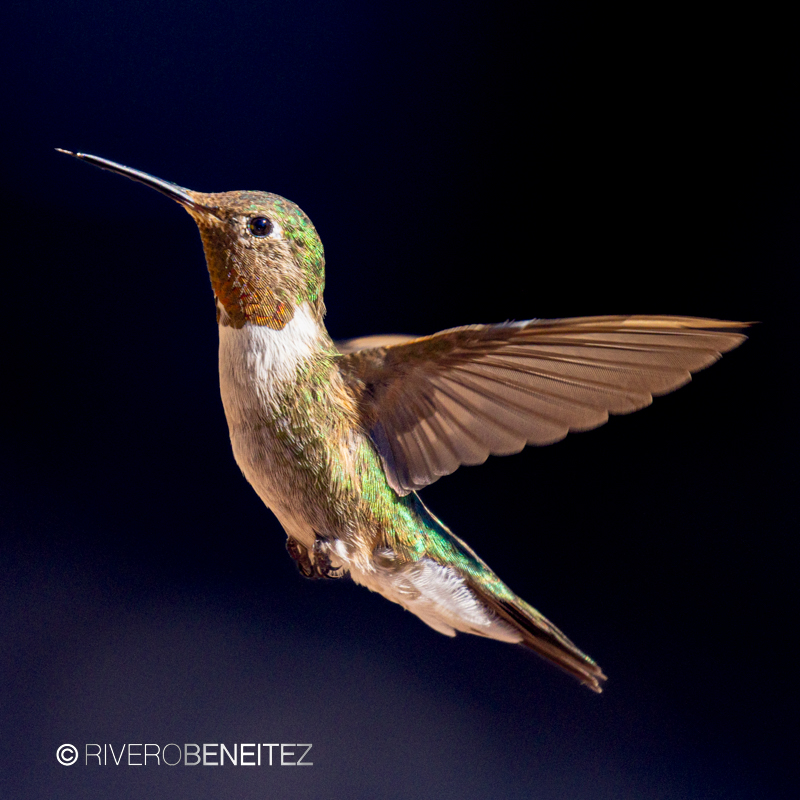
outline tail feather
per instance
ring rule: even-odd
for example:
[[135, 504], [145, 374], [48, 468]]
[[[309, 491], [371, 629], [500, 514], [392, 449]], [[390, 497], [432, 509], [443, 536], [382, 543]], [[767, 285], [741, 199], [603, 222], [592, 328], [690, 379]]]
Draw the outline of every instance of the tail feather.
[[602, 693], [602, 684], [607, 678], [597, 664], [572, 643], [566, 636], [537, 611], [519, 598], [511, 601], [497, 597], [475, 582], [470, 581], [469, 586], [479, 599], [499, 617], [519, 631], [524, 645], [573, 676], [590, 689], [598, 693]]
[[[466, 543], [450, 531], [422, 502], [416, 494], [411, 494], [410, 500], [423, 528], [431, 532], [428, 541], [438, 541], [439, 552], [428, 554], [442, 566], [455, 569], [478, 602], [517, 632], [524, 645], [573, 676], [590, 689], [598, 693], [602, 692], [602, 683], [606, 678], [599, 666], [571, 642], [565, 635], [534, 608], [515, 595], [492, 571]], [[445, 624], [455, 629], [508, 641], [507, 636], [500, 637], [494, 632], [457, 624], [450, 617]], [[417, 608], [412, 611], [437, 630], [443, 630], [421, 614]], [[407, 603], [394, 599], [408, 608]]]

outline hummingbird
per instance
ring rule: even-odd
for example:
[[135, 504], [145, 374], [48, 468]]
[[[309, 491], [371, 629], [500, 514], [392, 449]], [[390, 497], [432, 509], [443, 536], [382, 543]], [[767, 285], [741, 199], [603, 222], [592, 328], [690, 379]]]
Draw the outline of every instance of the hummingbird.
[[489, 456], [517, 453], [527, 445], [545, 445], [606, 423], [609, 414], [627, 414], [649, 405], [653, 398], [684, 385], [697, 372], [743, 342], [745, 323], [679, 316], [601, 316], [464, 326], [426, 336], [388, 335], [333, 342], [324, 325], [324, 249], [312, 222], [296, 204], [275, 194], [258, 191], [199, 193], [95, 155], [59, 151], [145, 184], [182, 205], [199, 227], [214, 297], [219, 334], [220, 389], [235, 460], [246, 478], [286, 531], [288, 551], [306, 578], [336, 578], [345, 576], [409, 610], [436, 631], [451, 637], [459, 631], [526, 646], [599, 693], [606, 677], [598, 665], [537, 610], [514, 593], [472, 549], [429, 511], [416, 492], [462, 465], [482, 464]]

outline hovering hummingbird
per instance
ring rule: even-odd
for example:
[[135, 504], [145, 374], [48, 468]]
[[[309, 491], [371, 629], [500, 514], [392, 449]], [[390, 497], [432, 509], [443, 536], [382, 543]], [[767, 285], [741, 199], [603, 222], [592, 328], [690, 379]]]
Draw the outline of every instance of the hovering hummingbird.
[[60, 151], [146, 184], [183, 205], [199, 227], [215, 299], [220, 341], [220, 385], [235, 459], [250, 484], [287, 530], [287, 550], [307, 578], [350, 576], [355, 581], [405, 607], [438, 632], [451, 636], [460, 631], [527, 646], [599, 693], [605, 676], [599, 667], [545, 617], [511, 591], [483, 561], [424, 506], [416, 491], [465, 464], [480, 464], [490, 456], [520, 452], [527, 444], [547, 444], [605, 423], [609, 414], [629, 414], [690, 380], [690, 374], [709, 365], [745, 340], [742, 323], [676, 316], [606, 316], [465, 326], [426, 336], [372, 336], [335, 344], [323, 324], [324, 257], [322, 244], [310, 220], [297, 205], [275, 194], [252, 191], [198, 193], [97, 156]]

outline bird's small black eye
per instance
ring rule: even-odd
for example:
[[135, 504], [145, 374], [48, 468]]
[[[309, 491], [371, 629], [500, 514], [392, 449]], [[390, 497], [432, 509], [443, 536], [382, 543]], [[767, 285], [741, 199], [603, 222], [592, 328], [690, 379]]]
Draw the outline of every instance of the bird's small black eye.
[[273, 231], [273, 223], [267, 217], [256, 217], [249, 220], [248, 228], [251, 234], [256, 237], [266, 237]]

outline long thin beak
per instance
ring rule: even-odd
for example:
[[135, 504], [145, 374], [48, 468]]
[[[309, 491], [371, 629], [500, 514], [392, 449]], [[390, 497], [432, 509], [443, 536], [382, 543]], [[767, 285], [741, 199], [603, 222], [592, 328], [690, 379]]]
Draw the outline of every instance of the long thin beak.
[[73, 152], [56, 147], [56, 151], [78, 158], [98, 167], [127, 177], [155, 189], [184, 206], [187, 210], [198, 212], [203, 215], [209, 215], [216, 218], [216, 207], [203, 204], [200, 200], [202, 193], [193, 192], [177, 185], [146, 173], [94, 155]]

